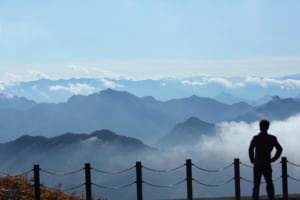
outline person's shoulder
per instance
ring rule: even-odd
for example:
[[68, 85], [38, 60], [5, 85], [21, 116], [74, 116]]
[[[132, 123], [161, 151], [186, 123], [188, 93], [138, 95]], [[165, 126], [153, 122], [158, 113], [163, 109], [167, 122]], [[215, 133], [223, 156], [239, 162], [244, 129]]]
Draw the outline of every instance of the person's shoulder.
[[257, 138], [261, 137], [262, 134], [260, 133], [262, 132], [258, 132], [257, 134], [253, 136], [253, 138]]
[[253, 140], [257, 140], [255, 139], [259, 138], [260, 135], [258, 134], [256, 135], [254, 135], [252, 139]]
[[275, 135], [269, 134], [268, 133], [268, 137], [272, 138], [273, 140], [277, 140], [277, 137]]

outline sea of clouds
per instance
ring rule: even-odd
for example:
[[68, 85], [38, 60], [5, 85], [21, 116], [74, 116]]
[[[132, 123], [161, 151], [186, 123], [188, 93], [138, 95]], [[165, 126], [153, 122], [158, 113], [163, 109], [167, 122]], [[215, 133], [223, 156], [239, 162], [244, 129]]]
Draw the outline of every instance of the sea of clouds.
[[[227, 168], [216, 173], [205, 172], [193, 167], [193, 177], [203, 183], [207, 184], [216, 185], [220, 184], [223, 186], [217, 187], [208, 187], [194, 183], [194, 197], [200, 197], [229, 196], [234, 196], [234, 187], [233, 182], [223, 185], [222, 184], [234, 176], [233, 167], [225, 168], [233, 163], [234, 158], [239, 158], [241, 162], [241, 177], [244, 177], [241, 181], [241, 189], [242, 195], [251, 195], [252, 185], [249, 181], [252, 181], [252, 170], [248, 155], [248, 150], [250, 142], [254, 135], [259, 134], [259, 122], [250, 123], [240, 122], [224, 122], [217, 125], [218, 130], [216, 134], [205, 136], [194, 146], [188, 148], [176, 147], [159, 155], [145, 155], [142, 159], [144, 164], [152, 167], [158, 169], [175, 167], [185, 162], [185, 159], [190, 158], [196, 166], [211, 170]], [[270, 126], [269, 133], [276, 136], [283, 149], [282, 156], [287, 157], [288, 161], [295, 164], [300, 164], [299, 144], [300, 136], [300, 114], [281, 121], [272, 121]], [[185, 184], [173, 188], [173, 190], [164, 190], [159, 188], [155, 190], [149, 190], [156, 193], [155, 197], [168, 198], [185, 197], [186, 193]], [[273, 168], [273, 176], [276, 194], [282, 194], [281, 178], [281, 165], [280, 159], [272, 164]], [[168, 178], [164, 178], [163, 174], [158, 176], [152, 174], [149, 178], [155, 181], [162, 182], [166, 184], [175, 182], [184, 176], [185, 172], [181, 171], [170, 176], [174, 179]], [[296, 179], [300, 179], [300, 168], [288, 163], [288, 174]], [[300, 184], [289, 178], [289, 193], [297, 193]], [[264, 180], [262, 177], [261, 194], [266, 194]], [[155, 199], [154, 196], [150, 197], [149, 196], [145, 199]], [[272, 155], [276, 152], [274, 148]], [[158, 178], [152, 178], [155, 176]]]

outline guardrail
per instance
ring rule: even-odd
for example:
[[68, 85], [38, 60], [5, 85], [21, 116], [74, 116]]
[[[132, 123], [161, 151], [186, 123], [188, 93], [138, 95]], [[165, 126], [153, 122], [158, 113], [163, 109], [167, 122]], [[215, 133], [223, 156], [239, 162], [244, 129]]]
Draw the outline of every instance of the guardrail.
[[[77, 185], [74, 185], [68, 188], [63, 188], [64, 193], [75, 190], [79, 188], [85, 187], [85, 194], [86, 200], [92, 200], [92, 186], [103, 189], [116, 190], [131, 187], [136, 184], [136, 192], [137, 200], [143, 200], [143, 185], [160, 188], [170, 188], [186, 183], [186, 196], [187, 200], [193, 200], [193, 183], [205, 187], [221, 187], [234, 181], [235, 200], [241, 200], [241, 181], [252, 183], [254, 182], [240, 175], [240, 167], [253, 168], [252, 166], [241, 162], [237, 157], [230, 165], [217, 169], [206, 169], [194, 163], [193, 164], [191, 159], [187, 159], [186, 162], [176, 167], [169, 169], [155, 169], [142, 165], [142, 162], [138, 161], [134, 166], [118, 171], [107, 171], [95, 168], [90, 165], [90, 163], [85, 163], [84, 167], [79, 169], [66, 172], [53, 172], [42, 168], [36, 163], [31, 170], [14, 176], [27, 176], [33, 172], [34, 184], [33, 183], [35, 197], [34, 195], [34, 200], [41, 200], [40, 181], [40, 174], [43, 173], [52, 176], [68, 176], [85, 172], [84, 173], [85, 177], [85, 181]], [[92, 171], [97, 173], [111, 175], [117, 175], [126, 173], [135, 170], [136, 179], [123, 185], [109, 186], [93, 182], [91, 174]], [[156, 173], [170, 173], [183, 168], [185, 168], [186, 173], [184, 178], [173, 183], [162, 185], [156, 184], [143, 179], [143, 170], [150, 171]], [[275, 178], [273, 181], [281, 181], [282, 185], [282, 200], [288, 200], [288, 181], [289, 179], [293, 181], [300, 182], [300, 178], [293, 177], [288, 175], [287, 165], [290, 165], [294, 167], [300, 168], [300, 164], [298, 164], [288, 161], [286, 157], [282, 157], [280, 164], [281, 164], [281, 176]], [[233, 168], [233, 177], [230, 178], [221, 183], [213, 184], [207, 183], [193, 177], [193, 170], [197, 170], [208, 173], [219, 173], [230, 169]], [[46, 186], [47, 188], [51, 188]]]

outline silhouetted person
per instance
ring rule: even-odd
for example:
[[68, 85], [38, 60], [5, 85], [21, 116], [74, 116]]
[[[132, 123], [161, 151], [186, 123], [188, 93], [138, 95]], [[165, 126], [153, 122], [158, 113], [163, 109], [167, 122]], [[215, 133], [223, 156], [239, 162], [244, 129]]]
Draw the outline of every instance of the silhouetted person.
[[[266, 184], [266, 188], [269, 200], [274, 200], [274, 187], [272, 179], [272, 170], [271, 163], [276, 161], [280, 156], [282, 152], [282, 148], [275, 136], [268, 134], [268, 130], [269, 128], [270, 122], [266, 120], [261, 120], [259, 125], [260, 127], [260, 132], [258, 135], [254, 136], [250, 144], [249, 151], [250, 162], [254, 164], [253, 176], [254, 184], [252, 196], [253, 200], [259, 200], [259, 191], [262, 174], [265, 178]], [[276, 154], [272, 157], [271, 153], [274, 147], [276, 148]]]

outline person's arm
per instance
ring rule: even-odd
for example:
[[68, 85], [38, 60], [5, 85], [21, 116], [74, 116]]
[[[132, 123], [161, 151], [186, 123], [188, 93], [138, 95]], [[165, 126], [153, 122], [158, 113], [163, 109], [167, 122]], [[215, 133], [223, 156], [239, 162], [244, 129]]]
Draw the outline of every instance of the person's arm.
[[274, 145], [275, 149], [276, 147], [276, 152], [273, 158], [271, 158], [271, 162], [276, 162], [274, 161], [278, 160], [281, 155], [282, 151], [283, 150], [281, 146], [277, 140], [277, 138], [275, 138]]
[[253, 163], [254, 163], [255, 160], [254, 155], [254, 151], [255, 145], [254, 138], [253, 138], [250, 144], [248, 152], [249, 154], [250, 162]]

